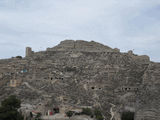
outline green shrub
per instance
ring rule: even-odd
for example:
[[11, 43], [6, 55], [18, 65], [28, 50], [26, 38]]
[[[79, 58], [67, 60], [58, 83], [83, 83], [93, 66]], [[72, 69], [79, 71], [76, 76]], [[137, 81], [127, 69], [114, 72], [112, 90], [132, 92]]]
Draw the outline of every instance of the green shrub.
[[72, 117], [74, 113], [73, 111], [69, 111], [67, 113], [66, 111], [66, 115], [69, 117]]
[[96, 116], [96, 120], [103, 120], [105, 118], [101, 115], [97, 115], [99, 116]]
[[22, 59], [22, 56], [16, 56], [16, 58], [21, 59]]
[[92, 116], [93, 114], [91, 109], [89, 108], [83, 108], [82, 110], [82, 114], [89, 115], [87, 116]]
[[96, 120], [103, 120], [104, 118], [100, 110], [96, 109], [94, 110], [94, 114], [96, 118]]

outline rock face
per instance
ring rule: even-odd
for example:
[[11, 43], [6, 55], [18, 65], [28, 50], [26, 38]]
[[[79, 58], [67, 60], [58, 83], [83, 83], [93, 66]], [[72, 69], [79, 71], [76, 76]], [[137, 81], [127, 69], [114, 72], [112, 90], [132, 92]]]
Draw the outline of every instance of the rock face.
[[97, 107], [102, 110], [103, 113], [107, 120], [121, 120], [126, 114], [135, 120], [160, 120], [160, 63], [155, 63], [150, 61], [148, 56], [141, 56], [135, 55], [131, 50], [127, 53], [121, 53], [117, 48], [113, 49], [109, 47], [93, 41], [89, 42], [80, 40], [76, 41], [71, 40], [61, 41], [59, 45], [41, 52], [33, 52], [22, 59], [17, 58], [13, 59], [0, 60], [0, 101], [10, 94], [17, 94], [24, 104], [31, 104], [36, 106], [36, 109], [44, 113], [49, 109], [50, 109], [54, 106], [59, 106], [62, 111], [71, 108], [86, 106]]

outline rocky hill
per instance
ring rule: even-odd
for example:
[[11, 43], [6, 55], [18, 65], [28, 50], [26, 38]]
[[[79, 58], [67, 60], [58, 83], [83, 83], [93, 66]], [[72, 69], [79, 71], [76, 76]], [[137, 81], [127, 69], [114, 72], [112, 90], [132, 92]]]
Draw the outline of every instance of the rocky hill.
[[134, 120], [160, 120], [160, 63], [155, 63], [150, 61], [149, 57], [145, 55], [141, 56], [136, 55], [131, 51], [122, 54], [118, 48], [113, 49], [109, 47], [93, 41], [89, 42], [80, 40], [75, 41], [73, 40], [65, 40], [58, 45], [52, 48], [49, 48], [45, 51], [37, 52], [33, 52], [31, 48], [27, 47], [26, 50], [26, 57], [22, 58], [18, 57], [4, 60], [0, 60], [0, 101], [11, 94], [16, 94], [22, 101], [24, 106], [31, 105], [35, 109], [45, 114], [47, 110], [51, 109], [55, 106], [59, 106], [60, 110], [64, 112], [69, 109], [73, 109], [85, 107], [98, 108], [102, 111], [106, 119], [107, 120], [121, 120], [122, 116], [129, 111], [133, 113]]

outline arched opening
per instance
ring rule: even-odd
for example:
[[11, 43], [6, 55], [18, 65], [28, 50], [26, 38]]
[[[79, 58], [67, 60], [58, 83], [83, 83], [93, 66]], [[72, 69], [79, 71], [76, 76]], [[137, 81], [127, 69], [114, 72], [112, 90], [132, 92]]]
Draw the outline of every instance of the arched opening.
[[128, 112], [123, 112], [121, 118], [121, 120], [134, 120], [134, 117], [135, 113], [134, 112], [126, 111]]

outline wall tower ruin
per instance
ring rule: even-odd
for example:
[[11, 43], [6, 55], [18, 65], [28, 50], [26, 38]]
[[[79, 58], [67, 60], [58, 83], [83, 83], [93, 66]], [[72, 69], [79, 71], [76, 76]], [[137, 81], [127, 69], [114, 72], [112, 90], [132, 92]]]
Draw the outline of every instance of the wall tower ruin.
[[28, 57], [32, 55], [33, 53], [32, 48], [30, 47], [26, 47], [26, 57]]

